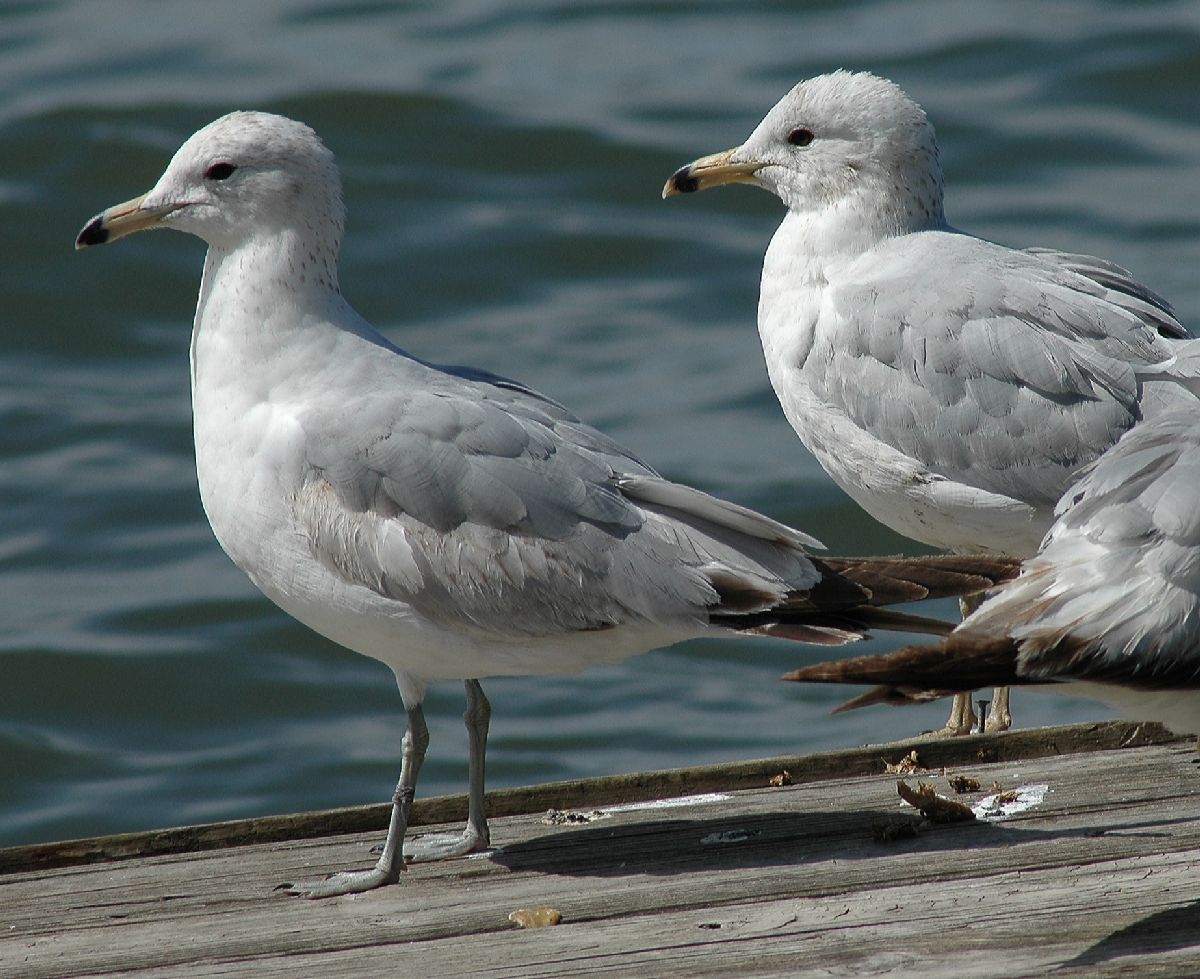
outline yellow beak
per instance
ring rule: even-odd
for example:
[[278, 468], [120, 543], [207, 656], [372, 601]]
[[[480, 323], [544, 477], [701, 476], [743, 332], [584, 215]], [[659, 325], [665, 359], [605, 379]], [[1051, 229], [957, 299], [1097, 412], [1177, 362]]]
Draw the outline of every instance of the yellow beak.
[[662, 191], [663, 199], [679, 194], [694, 192], [733, 183], [748, 183], [753, 181], [753, 175], [765, 165], [757, 162], [732, 162], [731, 157], [739, 148], [729, 150], [697, 159], [676, 171], [665, 184]]
[[75, 246], [77, 250], [112, 241], [134, 233], [156, 227], [164, 217], [183, 206], [175, 203], [151, 207], [143, 207], [144, 195], [106, 209], [88, 222], [76, 238]]

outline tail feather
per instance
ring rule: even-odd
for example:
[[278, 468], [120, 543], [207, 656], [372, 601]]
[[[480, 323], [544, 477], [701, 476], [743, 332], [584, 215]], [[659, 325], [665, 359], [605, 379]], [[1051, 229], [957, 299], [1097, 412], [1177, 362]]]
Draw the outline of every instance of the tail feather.
[[1030, 680], [1017, 674], [1017, 644], [1006, 637], [995, 639], [973, 639], [954, 637], [939, 644], [910, 646], [888, 653], [820, 663], [785, 674], [783, 679], [792, 681], [857, 684], [877, 684], [875, 688], [848, 701], [838, 711], [879, 703], [900, 704], [920, 703], [961, 692], [986, 687], [1027, 684]]

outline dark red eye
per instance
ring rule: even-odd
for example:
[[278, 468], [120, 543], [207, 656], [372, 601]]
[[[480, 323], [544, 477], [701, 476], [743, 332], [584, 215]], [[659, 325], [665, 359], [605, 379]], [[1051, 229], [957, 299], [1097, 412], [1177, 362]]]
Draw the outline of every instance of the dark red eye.
[[236, 168], [233, 164], [226, 162], [219, 162], [209, 166], [205, 173], [205, 178], [218, 181], [227, 179], [234, 172]]
[[787, 137], [787, 142], [792, 145], [804, 147], [810, 144], [814, 138], [813, 132], [807, 128], [799, 127], [790, 131]]

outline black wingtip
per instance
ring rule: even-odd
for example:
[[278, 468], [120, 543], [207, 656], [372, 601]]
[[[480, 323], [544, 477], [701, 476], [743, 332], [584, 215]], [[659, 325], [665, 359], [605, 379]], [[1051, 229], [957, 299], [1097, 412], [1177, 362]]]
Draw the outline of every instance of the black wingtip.
[[104, 243], [110, 238], [110, 232], [103, 224], [103, 217], [99, 214], [89, 222], [80, 232], [75, 241], [75, 249], [79, 250]]

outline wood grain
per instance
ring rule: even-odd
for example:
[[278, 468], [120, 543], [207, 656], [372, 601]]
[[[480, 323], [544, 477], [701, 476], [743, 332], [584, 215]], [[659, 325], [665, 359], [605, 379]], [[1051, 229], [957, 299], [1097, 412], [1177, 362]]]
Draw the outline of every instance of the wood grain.
[[[132, 857], [136, 838], [126, 838], [123, 858], [48, 868], [33, 864], [0, 877], [0, 975], [26, 977], [331, 976], [756, 976], [909, 974], [925, 976], [1200, 975], [1200, 766], [1191, 743], [1161, 742], [1161, 732], [1116, 724], [1089, 726], [1099, 750], [1082, 750], [1084, 732], [1074, 728], [915, 744], [922, 764], [937, 770], [908, 779], [931, 782], [946, 796], [955, 772], [1007, 788], [1040, 782], [1050, 787], [1042, 803], [1004, 821], [925, 825], [912, 837], [877, 843], [875, 827], [905, 811], [881, 759], [896, 762], [909, 745], [631, 778], [534, 789], [509, 801], [534, 812], [494, 818], [491, 855], [410, 867], [401, 884], [357, 897], [311, 902], [275, 893], [273, 884], [369, 863], [376, 832], [269, 841]], [[577, 805], [590, 811], [663, 784], [714, 794], [676, 806], [621, 809], [586, 824], [547, 825], [543, 810]], [[548, 906], [562, 911], [562, 925], [518, 930], [506, 917], [515, 909]], [[798, 784], [769, 787], [783, 760]], [[847, 772], [847, 759], [859, 757], [872, 775]], [[1018, 743], [1034, 755], [1013, 758]], [[958, 797], [973, 804], [982, 792]]]

